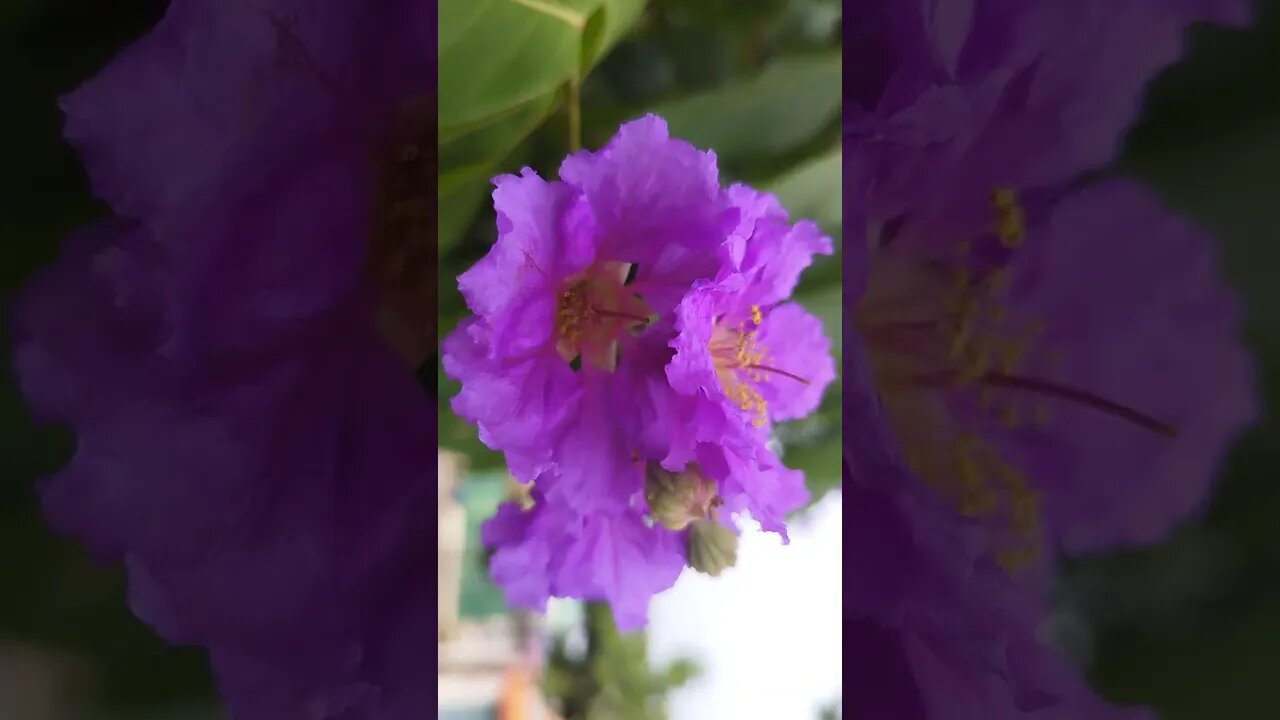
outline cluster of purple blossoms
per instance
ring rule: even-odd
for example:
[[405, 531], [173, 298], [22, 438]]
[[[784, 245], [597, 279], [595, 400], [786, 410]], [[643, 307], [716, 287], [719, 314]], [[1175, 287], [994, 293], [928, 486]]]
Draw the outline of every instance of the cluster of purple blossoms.
[[686, 566], [715, 575], [735, 560], [736, 516], [743, 512], [785, 537], [785, 516], [808, 499], [801, 473], [785, 468], [768, 446], [771, 423], [805, 416], [816, 409], [836, 370], [819, 320], [788, 299], [815, 253], [831, 253], [831, 241], [807, 220], [792, 224], [775, 198], [741, 185], [721, 188], [714, 155], [669, 137], [664, 120], [649, 116], [625, 124], [599, 152], [577, 152], [564, 159], [557, 182], [544, 180], [530, 170], [494, 179], [498, 237], [489, 254], [459, 278], [459, 287], [472, 313], [443, 343], [444, 368], [463, 385], [453, 402], [455, 412], [476, 424], [482, 441], [503, 453], [516, 480], [532, 484], [530, 507], [505, 504], [483, 530], [484, 543], [492, 549], [491, 574], [513, 605], [541, 609], [552, 596], [607, 601], [621, 630], [644, 626], [650, 597], [672, 585]]
[[1037, 636], [1054, 563], [1061, 555], [1155, 541], [1203, 506], [1225, 447], [1256, 417], [1251, 361], [1236, 337], [1240, 309], [1214, 267], [1212, 237], [1167, 211], [1143, 186], [1125, 179], [1080, 180], [1109, 161], [1139, 106], [1144, 84], [1176, 56], [1191, 21], [1244, 22], [1243, 2], [1008, 2], [993, 0], [948, 4], [883, 0], [858, 3], [846, 10], [848, 66], [844, 98], [846, 357], [843, 391], [846, 520], [851, 532], [845, 637], [856, 683], [845, 691], [861, 719], [1146, 717], [1146, 710], [1115, 708], [1094, 695], [1074, 667]]

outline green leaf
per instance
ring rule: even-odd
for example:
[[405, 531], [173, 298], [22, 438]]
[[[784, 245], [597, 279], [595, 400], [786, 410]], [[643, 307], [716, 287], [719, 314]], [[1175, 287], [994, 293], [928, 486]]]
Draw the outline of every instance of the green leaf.
[[[811, 158], [764, 185], [762, 189], [775, 193], [792, 220], [808, 219], [817, 222], [823, 231], [833, 238], [834, 256], [816, 258], [813, 266], [803, 274], [797, 290], [802, 294], [821, 292], [838, 300], [840, 294], [841, 268], [839, 259], [842, 235], [842, 171], [841, 150], [838, 146], [820, 155]], [[839, 349], [840, 339], [838, 333], [833, 338], [834, 346]]]
[[439, 137], [443, 141], [492, 122], [528, 102], [553, 93], [566, 80], [579, 74], [579, 47], [588, 16], [559, 3], [542, 0], [442, 0], [438, 10], [439, 26]]
[[440, 186], [438, 190], [438, 248], [444, 253], [458, 241], [475, 216], [491, 176], [502, 169], [501, 163], [520, 142], [542, 124], [557, 104], [566, 83], [577, 82], [634, 23], [643, 8], [643, 0], [441, 0], [439, 11], [439, 84], [438, 137]]
[[488, 195], [490, 179], [495, 175], [501, 162], [508, 157], [520, 141], [540, 125], [553, 106], [556, 95], [548, 95], [525, 104], [494, 122], [464, 134], [439, 147], [438, 194], [438, 253], [443, 254], [455, 245], [467, 228], [484, 198]]
[[842, 229], [842, 149], [838, 147], [801, 164], [765, 185], [764, 189], [776, 194], [792, 219], [812, 219], [838, 243]]
[[747, 80], [659, 105], [652, 110], [667, 119], [672, 134], [700, 147], [713, 149], [721, 161], [729, 166], [749, 161], [776, 157], [799, 148], [835, 121], [839, 115], [841, 95], [841, 54], [837, 51], [819, 55], [787, 58], [776, 61], [758, 75]]

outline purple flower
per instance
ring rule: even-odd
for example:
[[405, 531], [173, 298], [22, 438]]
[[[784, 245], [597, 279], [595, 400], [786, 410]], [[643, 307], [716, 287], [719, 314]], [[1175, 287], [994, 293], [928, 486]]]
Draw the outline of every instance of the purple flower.
[[433, 273], [431, 213], [434, 56], [431, 4], [220, 3], [175, 1], [160, 24], [64, 101], [68, 136], [82, 152], [95, 190], [122, 217], [85, 228], [66, 240], [59, 261], [33, 278], [17, 305], [15, 367], [29, 404], [42, 419], [71, 424], [78, 440], [69, 466], [40, 485], [46, 514], [57, 530], [82, 540], [96, 556], [126, 564], [132, 609], [170, 642], [206, 646], [228, 710], [235, 720], [422, 716], [431, 712], [421, 678], [433, 665], [429, 633], [434, 407], [413, 374], [432, 344], [434, 284], [411, 281]]
[[[836, 375], [820, 321], [794, 303], [787, 302], [800, 275], [816, 253], [831, 254], [831, 242], [808, 220], [791, 226], [775, 198], [736, 185], [728, 191], [741, 213], [741, 223], [723, 249], [729, 257], [725, 269], [715, 281], [699, 281], [683, 300], [676, 313], [677, 336], [670, 345], [677, 351], [666, 372], [673, 387], [684, 395], [696, 395], [719, 406], [727, 424], [740, 425], [745, 420], [761, 429], [769, 422], [804, 417], [817, 408], [824, 389]], [[702, 411], [700, 419], [714, 413]]]
[[1011, 584], [1003, 570], [981, 558], [970, 529], [944, 505], [886, 490], [853, 486], [853, 492], [845, 496], [849, 527], [856, 531], [845, 570], [866, 581], [852, 583], [844, 602], [854, 613], [845, 619], [844, 638], [853, 685], [845, 690], [858, 701], [853, 717], [871, 720], [923, 720], [942, 717], [969, 720], [992, 718], [1150, 718], [1145, 709], [1111, 707], [1093, 695], [1077, 672], [1056, 650], [1040, 641], [1033, 632], [1042, 618], [1038, 595]]
[[[1122, 181], [1073, 187], [1080, 173], [1105, 163], [1136, 112], [1144, 82], [1177, 54], [1179, 35], [1195, 19], [1239, 20], [1237, 3], [1184, 3], [1158, 8], [1142, 3], [1005, 3], [992, 1], [925, 11], [925, 3], [871, 3], [861, 21], [880, 41], [856, 46], [861, 61], [845, 92], [846, 226], [853, 228], [845, 255], [845, 288], [854, 300], [846, 315], [845, 431], [846, 493], [863, 533], [852, 571], [862, 576], [850, 605], [885, 716], [912, 717], [950, 717], [1092, 716], [1112, 713], [1033, 631], [1044, 615], [1042, 593], [1057, 553], [1157, 540], [1203, 505], [1226, 445], [1255, 418], [1250, 361], [1235, 337], [1239, 310], [1214, 271], [1211, 238], [1170, 214], [1136, 185]], [[1136, 26], [1151, 42], [1120, 42]]]
[[802, 270], [831, 244], [810, 222], [791, 224], [774, 197], [740, 186], [720, 188], [714, 156], [668, 136], [663, 120], [650, 116], [626, 124], [600, 152], [579, 152], [564, 160], [558, 181], [545, 181], [529, 170], [494, 180], [499, 237], [488, 255], [458, 279], [472, 313], [444, 342], [444, 369], [463, 384], [452, 405], [457, 414], [476, 423], [483, 443], [503, 452], [516, 479], [535, 482], [538, 500], [532, 511], [506, 506], [486, 528], [486, 544], [495, 549], [491, 573], [514, 605], [541, 609], [549, 596], [608, 600], [621, 628], [643, 626], [650, 597], [673, 584], [686, 562], [713, 574], [732, 558], [732, 514], [748, 511], [768, 528], [785, 534], [784, 516], [806, 500], [802, 474], [785, 468], [766, 447], [768, 422], [797, 418], [812, 412], [835, 374], [828, 343], [817, 319], [787, 301]]
[[[859, 699], [853, 716], [870, 720], [923, 720], [940, 717], [974, 720], [989, 718], [1150, 718], [1146, 709], [1112, 707], [1095, 696], [1067, 660], [1037, 637], [1036, 629], [1046, 619], [1039, 585], [1020, 582], [991, 557], [987, 527], [963, 517], [909, 473], [885, 447], [878, 407], [870, 399], [869, 377], [857, 375], [853, 363], [844, 379], [845, 428], [867, 428], [869, 432], [846, 445], [844, 492], [845, 523], [853, 533], [845, 560], [845, 572], [853, 579], [845, 596], [844, 640], [851, 669], [849, 695]], [[859, 353], [855, 344], [851, 362], [856, 364]]]
[[[846, 281], [860, 294], [848, 315], [862, 342], [894, 447], [916, 475], [964, 516], [989, 520], [993, 547], [1010, 566], [1027, 564], [1043, 540], [1083, 550], [1121, 541], [1154, 541], [1200, 504], [1224, 445], [1253, 419], [1250, 367], [1234, 338], [1237, 313], [1229, 291], [1213, 275], [1209, 238], [1167, 215], [1135, 187], [1121, 183], [1067, 192], [1068, 175], [1096, 164], [1088, 152], [1073, 152], [1052, 186], [1038, 172], [1053, 163], [1002, 166], [999, 157], [972, 155], [972, 138], [927, 96], [931, 87], [963, 102], [982, 102], [985, 91], [975, 78], [998, 77], [1011, 67], [1026, 76], [1017, 103], [997, 102], [974, 119], [973, 134], [993, 133], [1021, 155], [1038, 152], [1048, 141], [1009, 128], [1035, 124], [1041, 107], [1061, 126], [1078, 105], [1137, 106], [1117, 89], [1054, 80], [1062, 96], [1030, 91], [1053, 78], [1071, 44], [1049, 39], [991, 62], [936, 67], [945, 25], [923, 29], [905, 4], [895, 6], [898, 70], [890, 73], [877, 106], [854, 113], [845, 151], [877, 182], [854, 187], [849, 215], [866, 222], [865, 242], [854, 241]], [[976, 12], [966, 43], [1001, 34], [1019, 39], [1035, 14], [1025, 8], [1022, 15]], [[1112, 60], [1135, 93], [1141, 86], [1136, 69], [1154, 66], [1124, 51]], [[942, 133], [903, 134], [903, 110], [883, 108], [898, 86], [919, 91], [891, 97], [911, 113], [913, 128], [937, 127]], [[1150, 10], [1152, 27], [1181, 28], [1193, 15]], [[886, 149], [912, 172], [880, 178], [876, 161]], [[1126, 3], [1113, 18], [1123, 27], [1137, 11]], [[972, 184], [987, 182], [987, 195], [978, 200]], [[1101, 123], [1116, 135], [1126, 123]]]
[[1194, 22], [1245, 23], [1249, 16], [1246, 0], [1084, 0], [1050, 0], [1032, 3], [986, 0], [938, 4], [912, 0], [871, 0], [854, 4], [845, 15], [847, 72], [844, 79], [845, 187], [866, 194], [865, 207], [850, 210], [873, 214], [875, 222], [894, 221], [901, 241], [948, 242], [967, 238], [987, 228], [986, 196], [994, 187], [1012, 187], [1024, 193], [1032, 188], [1058, 186], [1111, 161], [1139, 109], [1144, 89], [1154, 75], [1181, 55], [1185, 33]]
[[1173, 525], [1201, 507], [1226, 445], [1254, 419], [1251, 363], [1235, 337], [1238, 315], [1234, 298], [1215, 275], [1210, 238], [1167, 213], [1145, 192], [1131, 183], [1117, 181], [1088, 188], [1036, 206], [1030, 218], [1003, 193], [996, 193], [992, 233], [947, 251], [883, 241], [871, 259], [865, 293], [852, 312], [852, 324], [864, 344], [894, 445], [915, 474], [962, 515], [990, 523], [993, 545], [1010, 567], [1026, 565], [1042, 545], [1080, 550], [1161, 539]]
[[[736, 510], [748, 510], [764, 529], [786, 535], [783, 519], [807, 500], [800, 474], [786, 470], [762, 443], [772, 422], [801, 418], [815, 411], [836, 371], [820, 321], [794, 302], [787, 302], [801, 274], [816, 253], [830, 254], [832, 242], [806, 220], [792, 226], [774, 197], [735, 184], [727, 192], [740, 213], [739, 225], [722, 248], [726, 262], [717, 279], [697, 282], [676, 310], [676, 335], [669, 345], [676, 351], [665, 372], [682, 408], [684, 433], [677, 434], [662, 464], [676, 470], [693, 461], [721, 484], [723, 500]], [[752, 464], [759, 464], [760, 472], [750, 472]]]
[[584, 515], [549, 502], [535, 493], [533, 509], [523, 510], [514, 503], [506, 503], [484, 527], [482, 538], [485, 545], [496, 549], [490, 563], [491, 575], [512, 605], [543, 611], [550, 597], [572, 597], [609, 602], [620, 630], [640, 629], [646, 623], [649, 598], [673, 585], [685, 565], [685, 553], [678, 533], [647, 524], [639, 511], [630, 510], [612, 514], [600, 512]]
[[1025, 412], [1048, 411], [1044, 430], [1022, 429], [1008, 445], [1012, 461], [1033, 475], [1042, 494], [1047, 532], [1071, 552], [1162, 540], [1173, 525], [1203, 510], [1226, 447], [1257, 418], [1253, 363], [1238, 338], [1241, 313], [1237, 300], [1218, 275], [1211, 236], [1189, 222], [1166, 211], [1150, 191], [1132, 182], [1113, 181], [1095, 185], [1062, 199], [1037, 234], [1010, 262], [1008, 287], [999, 302], [1027, 316], [1047, 319], [1021, 374], [1048, 380], [1041, 388], [1028, 387], [1029, 395], [1041, 394]]
[[506, 454], [509, 467], [519, 481], [541, 480], [549, 498], [560, 498], [582, 510], [625, 508], [641, 486], [642, 467], [632, 459], [646, 430], [639, 422], [653, 412], [642, 377], [660, 372], [663, 357], [645, 349], [647, 344], [662, 344], [662, 318], [696, 278], [715, 272], [715, 252], [735, 216], [721, 197], [714, 156], [667, 137], [666, 123], [652, 116], [624, 125], [610, 143], [598, 153], [580, 152], [564, 160], [560, 181], [546, 182], [527, 168], [521, 175], [496, 178], [494, 200], [500, 237], [488, 254], [459, 278], [459, 287], [473, 315], [445, 339], [443, 357], [445, 371], [463, 384], [452, 405], [456, 413], [477, 424], [482, 441]]

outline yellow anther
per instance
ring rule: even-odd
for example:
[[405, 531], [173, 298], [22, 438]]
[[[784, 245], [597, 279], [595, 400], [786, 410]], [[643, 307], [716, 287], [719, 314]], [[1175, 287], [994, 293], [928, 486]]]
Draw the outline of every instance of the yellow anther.
[[998, 562], [1008, 573], [1015, 573], [1032, 564], [1039, 554], [1039, 549], [1035, 546], [1023, 546], [1025, 547], [1011, 548], [1002, 550], [997, 554]]
[[956, 384], [963, 385], [973, 381], [984, 375], [989, 371], [991, 364], [991, 350], [985, 346], [980, 346], [970, 353], [969, 361], [961, 367], [955, 379]]
[[762, 320], [762, 314], [760, 309], [758, 305], [753, 304], [750, 308], [752, 321], [757, 326], [761, 324]]
[[998, 188], [992, 192], [991, 200], [995, 210], [996, 220], [996, 232], [1002, 244], [1006, 247], [1012, 248], [1021, 244], [1025, 237], [1025, 221], [1022, 208], [1014, 192], [1007, 188]]
[[1025, 347], [1019, 343], [1011, 342], [1001, 348], [999, 355], [999, 365], [1001, 372], [1008, 374], [1015, 372], [1020, 365], [1025, 354]]
[[990, 513], [996, 507], [996, 496], [990, 491], [984, 488], [980, 488], [973, 491], [965, 493], [957, 507], [957, 511], [963, 516], [971, 519], [981, 517]]
[[955, 330], [950, 341], [949, 353], [952, 358], [956, 359], [960, 358], [967, 346], [972, 332], [973, 314], [970, 307], [962, 308]]
[[1027, 492], [1011, 498], [1010, 505], [1010, 527], [1013, 532], [1022, 535], [1027, 535], [1035, 531], [1038, 523], [1038, 498], [1032, 493]]

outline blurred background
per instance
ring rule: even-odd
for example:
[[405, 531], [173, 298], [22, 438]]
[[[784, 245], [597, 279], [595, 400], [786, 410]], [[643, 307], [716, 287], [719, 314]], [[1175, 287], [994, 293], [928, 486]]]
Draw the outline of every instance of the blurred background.
[[[486, 67], [487, 48], [510, 45], [510, 23], [538, 21], [502, 13], [515, 3], [442, 2], [440, 117], [440, 332], [450, 331], [464, 312], [452, 278], [482, 255], [495, 236], [486, 179], [528, 164], [549, 176], [567, 149], [570, 122], [564, 99], [577, 87], [584, 147], [597, 148], [622, 121], [649, 110], [666, 115], [674, 134], [717, 151], [724, 176], [776, 191], [795, 217], [810, 217], [839, 239], [839, 2], [832, 0], [577, 0], [571, 6], [606, 9], [581, 25], [533, 34], [519, 61]], [[839, 698], [839, 491], [837, 387], [813, 419], [778, 429], [786, 463], [806, 469], [815, 503], [797, 518], [791, 547], [754, 533], [744, 540], [738, 567], [716, 581], [689, 575], [654, 603], [648, 636], [617, 638], [599, 607], [559, 603], [544, 620], [510, 614], [486, 576], [476, 528], [512, 489], [498, 459], [477, 443], [473, 429], [440, 407], [440, 445], [449, 454], [441, 480], [442, 661], [441, 694], [455, 704], [450, 719], [490, 717], [538, 685], [564, 720], [645, 720], [730, 717], [831, 718]], [[1270, 414], [1236, 446], [1209, 514], [1157, 548], [1078, 560], [1058, 588], [1053, 636], [1084, 665], [1104, 694], [1118, 701], [1154, 705], [1170, 720], [1280, 717], [1271, 675], [1280, 662], [1280, 542], [1273, 513], [1280, 502], [1278, 428]], [[52, 536], [39, 517], [33, 483], [63, 464], [75, 445], [67, 431], [35, 425], [23, 407], [9, 369], [6, 327], [0, 388], [0, 717], [7, 720], [197, 720], [218, 718], [202, 652], [165, 646], [127, 612], [120, 569], [93, 565], [74, 544]], [[1248, 302], [1247, 339], [1264, 371], [1265, 404], [1270, 409], [1280, 366], [1280, 320], [1273, 269], [1279, 266], [1280, 122], [1280, 1], [1259, 0], [1259, 22], [1245, 33], [1202, 27], [1191, 34], [1188, 57], [1153, 83], [1145, 114], [1114, 169], [1149, 181], [1172, 205], [1220, 235], [1226, 274]], [[78, 85], [164, 14], [163, 1], [8, 0], [0, 5], [0, 54], [4, 109], [0, 116], [0, 305], [6, 306], [32, 269], [53, 259], [64, 234], [107, 210], [90, 196], [78, 159], [62, 140], [56, 97]], [[838, 258], [809, 270], [797, 295], [840, 341]], [[473, 82], [486, 71], [504, 72], [504, 82]], [[457, 390], [439, 377], [443, 399]]]

